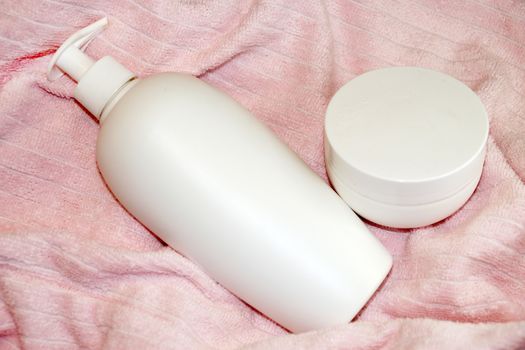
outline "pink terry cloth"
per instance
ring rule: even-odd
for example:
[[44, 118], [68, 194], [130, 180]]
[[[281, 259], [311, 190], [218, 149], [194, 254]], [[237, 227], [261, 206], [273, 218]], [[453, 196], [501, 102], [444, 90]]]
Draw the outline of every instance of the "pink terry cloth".
[[[290, 1], [255, 1], [237, 0], [203, 1], [1, 0], [0, 11], [0, 349], [64, 349], [87, 348], [128, 349], [324, 349], [525, 349], [525, 4], [524, 0]], [[414, 230], [394, 230], [367, 224], [394, 256], [394, 268], [378, 292], [351, 324], [302, 334], [291, 334], [222, 288], [193, 263], [166, 246], [125, 211], [106, 188], [95, 164], [95, 148], [98, 123], [71, 97], [74, 84], [66, 76], [50, 84], [45, 77], [46, 67], [56, 49], [70, 34], [106, 15], [111, 25], [93, 41], [87, 51], [95, 58], [110, 55], [141, 76], [164, 71], [189, 72], [234, 97], [283, 139], [316, 172], [326, 180], [322, 142], [324, 113], [329, 99], [339, 87], [360, 73], [386, 66], [422, 66], [449, 74], [466, 83], [480, 96], [489, 113], [491, 127], [487, 158], [481, 182], [469, 202], [453, 216], [432, 226]]]

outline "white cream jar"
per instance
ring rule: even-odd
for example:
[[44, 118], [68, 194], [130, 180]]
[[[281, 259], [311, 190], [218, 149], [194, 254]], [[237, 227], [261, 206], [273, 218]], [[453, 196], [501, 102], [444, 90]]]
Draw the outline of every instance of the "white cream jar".
[[447, 75], [427, 69], [411, 67], [398, 67], [375, 70], [359, 76], [345, 85], [334, 95], [327, 108], [325, 124], [325, 156], [328, 175], [335, 189], [354, 211], [363, 217], [380, 225], [399, 228], [411, 228], [429, 225], [448, 217], [460, 208], [472, 194], [479, 181], [484, 161], [489, 125], [487, 114], [478, 96], [463, 83]]

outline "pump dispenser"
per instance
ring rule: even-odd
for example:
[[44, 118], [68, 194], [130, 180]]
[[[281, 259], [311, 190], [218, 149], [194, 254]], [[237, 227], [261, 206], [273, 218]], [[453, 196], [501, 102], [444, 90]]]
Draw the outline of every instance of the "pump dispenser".
[[108, 24], [108, 20], [105, 17], [79, 31], [67, 39], [56, 52], [49, 65], [48, 74], [49, 80], [56, 80], [65, 72], [74, 80], [79, 83], [74, 92], [74, 97], [89, 111], [99, 120], [104, 108], [117, 91], [128, 82], [136, 78], [134, 74], [123, 66], [110, 56], [106, 56], [95, 62], [92, 58], [85, 54], [83, 51], [99, 32], [103, 30]]
[[73, 96], [100, 120], [101, 126], [97, 142], [97, 162], [104, 179], [120, 203], [142, 223], [177, 251], [198, 264], [214, 279], [240, 298], [291, 331], [298, 332], [331, 326], [351, 321], [380, 285], [390, 269], [392, 262], [390, 255], [360, 220], [326, 183], [264, 125], [230, 97], [193, 76], [179, 73], [162, 73], [140, 79], [108, 55], [95, 62], [83, 52], [87, 45], [107, 24], [107, 19], [103, 18], [76, 33], [64, 42], [51, 61], [48, 73], [49, 79], [56, 79], [64, 72], [78, 83]]

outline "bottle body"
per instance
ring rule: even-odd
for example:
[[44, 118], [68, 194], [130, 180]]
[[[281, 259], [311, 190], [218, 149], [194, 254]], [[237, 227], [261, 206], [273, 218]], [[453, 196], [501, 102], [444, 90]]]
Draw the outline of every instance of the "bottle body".
[[163, 73], [137, 82], [113, 103], [103, 119], [97, 145], [97, 161], [103, 177], [118, 200], [141, 222], [177, 251], [196, 262], [214, 279], [249, 304], [292, 331], [305, 331], [350, 321], [378, 287], [392, 266], [390, 255], [341, 199], [265, 126], [231, 98], [196, 78], [185, 74]]

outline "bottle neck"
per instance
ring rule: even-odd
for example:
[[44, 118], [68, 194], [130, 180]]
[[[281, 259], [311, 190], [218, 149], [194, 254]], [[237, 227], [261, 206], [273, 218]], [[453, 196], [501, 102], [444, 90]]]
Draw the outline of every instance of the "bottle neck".
[[74, 92], [74, 98], [78, 101], [94, 116], [99, 120], [103, 110], [118, 92], [125, 85], [135, 77], [133, 73], [123, 66], [110, 56], [105, 56], [94, 63], [82, 76], [78, 82]]
[[102, 124], [107, 116], [108, 116], [115, 106], [126, 93], [141, 80], [135, 77], [133, 77], [129, 80], [118, 89], [108, 101], [102, 110], [99, 119], [99, 123]]

